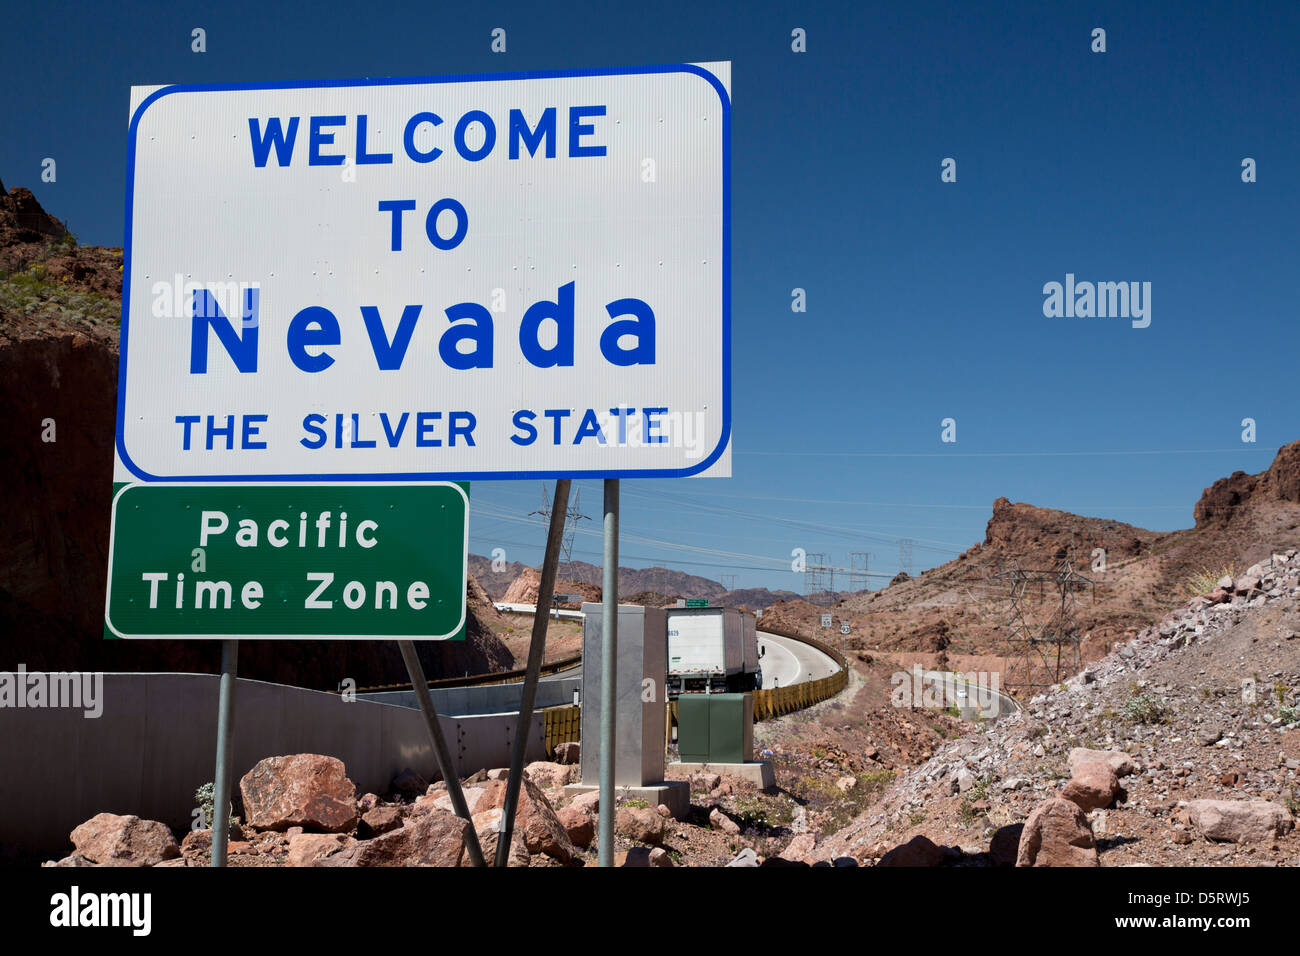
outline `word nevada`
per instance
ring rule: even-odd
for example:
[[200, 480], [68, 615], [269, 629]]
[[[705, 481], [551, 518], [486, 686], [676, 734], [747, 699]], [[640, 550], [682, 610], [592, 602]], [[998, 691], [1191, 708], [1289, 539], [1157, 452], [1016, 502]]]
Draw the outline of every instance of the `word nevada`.
[[1076, 282], [1074, 273], [1067, 273], [1064, 284], [1054, 281], [1047, 282], [1042, 289], [1044, 296], [1043, 315], [1050, 318], [1069, 317], [1126, 318], [1131, 320], [1132, 328], [1147, 328], [1151, 322], [1151, 282], [1088, 282]]

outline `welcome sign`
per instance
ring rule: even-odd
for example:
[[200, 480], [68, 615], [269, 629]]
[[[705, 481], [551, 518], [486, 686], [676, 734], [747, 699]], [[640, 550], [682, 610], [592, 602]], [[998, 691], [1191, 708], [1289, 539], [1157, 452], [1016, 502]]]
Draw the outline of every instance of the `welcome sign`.
[[729, 288], [729, 64], [459, 77], [339, 81], [312, 85], [172, 86], [138, 91], [129, 131], [127, 228], [117, 441], [119, 481], [212, 482], [420, 481], [479, 478], [680, 476], [727, 473], [730, 429]]

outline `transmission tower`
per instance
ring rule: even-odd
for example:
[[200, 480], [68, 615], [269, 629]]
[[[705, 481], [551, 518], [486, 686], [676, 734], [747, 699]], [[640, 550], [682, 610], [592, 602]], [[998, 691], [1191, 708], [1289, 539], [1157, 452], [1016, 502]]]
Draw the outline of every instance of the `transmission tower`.
[[[589, 516], [581, 513], [579, 501], [580, 497], [580, 489], [576, 489], [571, 498], [565, 513], [565, 526], [561, 541], [561, 550], [564, 556], [563, 564], [568, 565], [571, 571], [572, 561], [572, 548], [578, 520], [590, 520]], [[542, 490], [542, 505], [540, 509], [530, 512], [530, 516], [539, 515], [549, 522], [552, 511], [553, 496], [543, 481]]]
[[[1008, 586], [1006, 621], [1008, 633], [1004, 655], [1003, 681], [1009, 688], [1019, 688], [1027, 699], [1033, 697], [1038, 691], [1061, 681], [1063, 674], [1075, 674], [1082, 668], [1079, 627], [1076, 618], [1076, 595], [1086, 591], [1093, 595], [1094, 581], [1074, 571], [1072, 558], [1068, 557], [1052, 570], [1023, 569], [1014, 560], [1004, 569], [993, 575]], [[1012, 679], [1012, 661], [1023, 668], [1020, 681]]]
[[913, 540], [908, 538], [899, 539], [899, 570], [907, 573], [910, 577], [913, 572]]
[[847, 589], [853, 591], [869, 589], [869, 562], [872, 555], [868, 552], [850, 552], [850, 567], [847, 573], [848, 579]]
[[806, 553], [805, 558], [805, 586], [804, 591], [806, 599], [813, 600], [813, 595], [828, 591], [834, 591], [834, 568], [826, 562], [826, 553]]
[[729, 592], [734, 590], [736, 574], [732, 573], [720, 575], [723, 586]]

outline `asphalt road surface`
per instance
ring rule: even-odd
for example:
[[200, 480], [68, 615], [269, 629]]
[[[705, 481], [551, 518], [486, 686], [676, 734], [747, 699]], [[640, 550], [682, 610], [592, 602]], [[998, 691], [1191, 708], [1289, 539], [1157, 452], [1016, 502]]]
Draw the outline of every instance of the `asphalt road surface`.
[[815, 680], [832, 675], [838, 669], [835, 661], [815, 648], [800, 641], [759, 631], [757, 636], [761, 654], [760, 661], [764, 689]]

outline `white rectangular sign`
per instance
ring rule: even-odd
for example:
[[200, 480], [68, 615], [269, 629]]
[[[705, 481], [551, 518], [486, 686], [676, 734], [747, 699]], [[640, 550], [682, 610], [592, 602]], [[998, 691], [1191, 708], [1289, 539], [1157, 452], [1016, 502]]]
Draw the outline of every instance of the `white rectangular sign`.
[[120, 479], [289, 481], [672, 476], [729, 474], [730, 404], [729, 63], [436, 78], [333, 81], [316, 85], [186, 85], [136, 89], [129, 131], [127, 218], [117, 437]]

